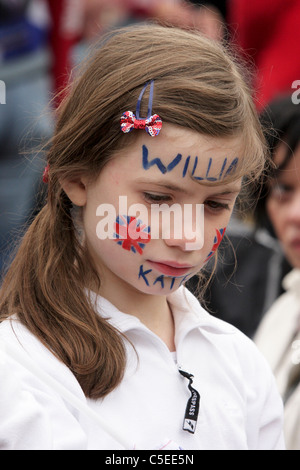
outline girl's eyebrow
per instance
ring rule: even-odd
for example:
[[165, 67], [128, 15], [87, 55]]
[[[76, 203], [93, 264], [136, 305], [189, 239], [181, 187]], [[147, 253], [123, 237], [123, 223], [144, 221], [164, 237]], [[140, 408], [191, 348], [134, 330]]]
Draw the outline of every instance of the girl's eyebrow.
[[157, 180], [141, 179], [137, 179], [136, 182], [139, 183], [153, 185], [157, 186], [173, 191], [180, 192], [184, 194], [188, 194], [188, 191], [184, 188], [175, 184], [170, 182]]
[[[175, 184], [167, 181], [147, 179], [142, 178], [136, 180], [137, 183], [153, 185], [157, 186], [173, 191], [180, 192], [183, 194], [189, 194], [189, 191], [181, 186]], [[222, 191], [218, 192], [218, 186], [212, 185], [211, 188], [215, 188], [214, 195], [223, 196], [235, 194], [239, 193], [241, 189], [241, 184], [239, 183], [237, 184], [233, 184], [227, 187]], [[210, 185], [206, 184], [202, 186], [208, 189]]]
[[241, 190], [241, 186], [237, 187], [237, 186], [229, 188], [228, 189], [224, 191], [214, 193], [217, 195], [223, 196], [235, 194], [240, 192]]

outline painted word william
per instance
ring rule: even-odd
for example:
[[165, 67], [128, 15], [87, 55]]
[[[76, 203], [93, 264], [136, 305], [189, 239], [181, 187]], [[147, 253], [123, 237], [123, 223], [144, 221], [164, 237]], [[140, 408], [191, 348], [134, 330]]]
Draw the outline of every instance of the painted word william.
[[193, 164], [191, 161], [191, 156], [186, 157], [185, 160], [183, 159], [181, 154], [179, 152], [177, 155], [167, 166], [162, 162], [160, 158], [155, 158], [149, 161], [148, 157], [149, 155], [148, 149], [145, 144], [142, 147], [143, 169], [147, 170], [151, 167], [156, 165], [162, 174], [165, 174], [172, 171], [179, 163], [184, 161], [183, 168], [182, 173], [182, 177], [185, 177], [189, 168], [191, 168], [191, 175], [194, 179], [199, 181], [203, 180], [210, 181], [219, 181], [226, 178], [230, 174], [234, 173], [238, 164], [238, 158], [234, 158], [230, 163], [225, 157], [217, 176], [211, 176], [211, 172], [213, 165], [213, 159], [211, 158], [209, 159], [206, 170], [201, 176], [197, 174], [198, 159], [197, 155], [193, 160]]

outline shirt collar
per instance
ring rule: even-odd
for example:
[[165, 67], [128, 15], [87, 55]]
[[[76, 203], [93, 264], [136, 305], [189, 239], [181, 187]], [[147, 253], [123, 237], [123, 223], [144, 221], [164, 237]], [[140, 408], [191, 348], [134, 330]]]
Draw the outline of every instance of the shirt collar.
[[[197, 298], [185, 287], [183, 285], [174, 292], [168, 295], [167, 299], [170, 305], [174, 317], [176, 336], [177, 338], [188, 331], [199, 327], [212, 333], [218, 334], [223, 333], [232, 333], [233, 327], [210, 315], [200, 304]], [[108, 319], [110, 323], [120, 331], [124, 333], [129, 330], [138, 328], [147, 329], [139, 319], [133, 315], [122, 312], [109, 301], [103, 297], [91, 291], [88, 291], [90, 298], [93, 303], [95, 310], [103, 317]]]

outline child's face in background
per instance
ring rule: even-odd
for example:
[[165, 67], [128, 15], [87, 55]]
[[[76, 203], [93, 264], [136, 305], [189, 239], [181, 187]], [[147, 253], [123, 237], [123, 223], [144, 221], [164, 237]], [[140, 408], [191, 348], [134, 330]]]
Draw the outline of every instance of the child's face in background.
[[[287, 165], [278, 174], [276, 178], [270, 184], [271, 190], [266, 205], [267, 212], [276, 234], [281, 243], [285, 255], [289, 262], [293, 267], [300, 268], [300, 146], [299, 144]], [[285, 155], [286, 147], [282, 142], [279, 146], [274, 158], [275, 163], [280, 165]]]
[[[83, 212], [83, 222], [87, 245], [98, 269], [104, 292], [107, 283], [118, 283], [119, 287], [126, 286], [148, 294], [167, 294], [176, 289], [199, 271], [216, 250], [224, 234], [241, 186], [241, 177], [228, 183], [228, 178], [233, 174], [242, 156], [239, 146], [240, 142], [239, 138], [221, 139], [204, 136], [192, 131], [165, 123], [159, 136], [152, 138], [145, 131], [139, 130], [139, 135], [133, 145], [121, 151], [104, 168], [95, 182], [86, 187], [86, 202]], [[178, 209], [174, 225], [172, 216], [158, 224], [152, 213], [153, 204], [158, 205], [165, 204], [165, 212], [171, 214], [168, 210], [174, 203]], [[101, 235], [111, 222], [111, 217], [106, 211], [111, 207], [115, 208], [115, 217], [112, 211], [115, 238], [100, 239]], [[120, 201], [133, 209], [133, 204], [141, 204], [142, 212], [129, 211], [127, 217]], [[196, 205], [203, 205], [204, 225], [201, 216], [201, 206], [196, 218]], [[203, 241], [199, 234], [199, 227], [203, 234]], [[180, 224], [183, 229], [176, 232]]]

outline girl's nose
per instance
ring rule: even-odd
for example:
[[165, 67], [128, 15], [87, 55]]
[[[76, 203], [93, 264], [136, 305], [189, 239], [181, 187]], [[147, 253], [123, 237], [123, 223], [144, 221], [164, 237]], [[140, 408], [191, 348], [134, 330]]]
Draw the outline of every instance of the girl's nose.
[[176, 220], [176, 218], [169, 228], [167, 237], [163, 235], [166, 245], [170, 247], [176, 247], [184, 251], [190, 251], [199, 250], [203, 247], [204, 241], [204, 209], [203, 205], [198, 204], [196, 208], [184, 206], [184, 211], [181, 217]]
[[176, 238], [173, 236], [168, 237], [170, 238], [165, 238], [164, 240], [167, 246], [172, 247], [176, 247], [183, 251], [192, 251], [196, 249], [200, 249], [201, 247], [200, 243], [197, 243], [196, 235], [191, 239], [184, 236], [179, 237], [181, 238]]

